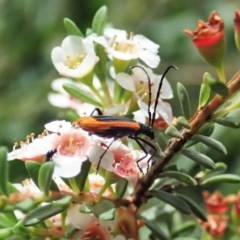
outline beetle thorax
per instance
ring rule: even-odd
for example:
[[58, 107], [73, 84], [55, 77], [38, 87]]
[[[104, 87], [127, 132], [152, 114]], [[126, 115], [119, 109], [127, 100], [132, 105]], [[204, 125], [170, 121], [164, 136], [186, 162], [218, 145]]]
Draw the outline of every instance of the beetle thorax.
[[155, 135], [152, 127], [148, 126], [144, 124], [140, 124], [141, 128], [141, 134], [143, 134], [150, 138], [152, 141], [155, 137]]

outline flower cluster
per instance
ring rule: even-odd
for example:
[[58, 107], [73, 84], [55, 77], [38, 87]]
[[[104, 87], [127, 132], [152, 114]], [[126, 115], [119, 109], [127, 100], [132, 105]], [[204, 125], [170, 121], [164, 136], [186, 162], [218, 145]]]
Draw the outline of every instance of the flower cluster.
[[[160, 62], [158, 51], [159, 45], [141, 35], [106, 27], [107, 8], [103, 7], [96, 14], [93, 20], [92, 29], [88, 29], [85, 36], [70, 19], [65, 19], [64, 23], [69, 35], [63, 40], [61, 46], [53, 48], [51, 56], [54, 66], [61, 76], [52, 82], [52, 91], [48, 96], [50, 103], [57, 107], [72, 109], [60, 120], [56, 120], [45, 124], [43, 132], [36, 137], [33, 133], [27, 136], [25, 141], [14, 144], [13, 151], [8, 153], [5, 147], [0, 148], [0, 171], [3, 179], [0, 183], [0, 203], [3, 216], [14, 222], [11, 226], [0, 230], [0, 239], [24, 231], [29, 236], [58, 239], [92, 239], [107, 240], [140, 239], [139, 230], [144, 224], [151, 232], [147, 238], [156, 239], [178, 239], [187, 234], [196, 227], [196, 222], [186, 220], [180, 213], [196, 215], [204, 232], [202, 239], [223, 239], [230, 228], [239, 236], [240, 216], [240, 194], [225, 197], [218, 191], [211, 193], [204, 191], [203, 196], [207, 214], [187, 194], [183, 195], [180, 190], [188, 185], [190, 191], [200, 187], [205, 190], [204, 185], [219, 182], [240, 183], [240, 177], [233, 174], [226, 174], [227, 166], [222, 162], [215, 163], [204, 151], [199, 152], [199, 146], [203, 144], [221, 154], [227, 154], [227, 149], [222, 143], [211, 137], [215, 123], [229, 127], [240, 128], [239, 120], [225, 115], [240, 106], [239, 101], [234, 101], [233, 96], [239, 91], [240, 81], [239, 74], [232, 78], [230, 84], [226, 84], [223, 63], [223, 59], [226, 49], [223, 19], [214, 11], [206, 23], [200, 20], [195, 31], [185, 30], [186, 34], [190, 35], [197, 49], [204, 59], [217, 70], [219, 81], [207, 73], [204, 74], [199, 96], [199, 106], [192, 116], [189, 98], [186, 88], [181, 83], [177, 83], [177, 93], [183, 115], [175, 119], [168, 100], [173, 98], [173, 91], [165, 76], [168, 70], [176, 67], [171, 65], [161, 74], [156, 74], [152, 69], [157, 68]], [[10, 184], [8, 176], [8, 162], [17, 159], [22, 160], [30, 177], [21, 184]], [[199, 173], [179, 163], [180, 158], [170, 162], [178, 152], [199, 164]], [[235, 40], [239, 49], [239, 10], [235, 16]], [[161, 150], [159, 137], [161, 130], [165, 130], [164, 140], [165, 150]], [[233, 203], [231, 216], [228, 212], [231, 203]], [[149, 222], [152, 215], [157, 222]], [[188, 147], [197, 144], [196, 150]], [[169, 220], [175, 224], [166, 224]], [[164, 217], [172, 216], [165, 221]], [[178, 221], [180, 226], [174, 226]]]

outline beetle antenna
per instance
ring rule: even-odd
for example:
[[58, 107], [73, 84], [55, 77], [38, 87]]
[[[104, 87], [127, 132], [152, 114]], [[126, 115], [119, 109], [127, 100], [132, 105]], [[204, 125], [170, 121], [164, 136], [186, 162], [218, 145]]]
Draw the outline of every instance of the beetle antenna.
[[147, 77], [148, 81], [148, 86], [149, 90], [148, 94], [149, 92], [148, 105], [148, 110], [149, 122], [149, 126], [150, 126], [153, 119], [152, 120], [151, 110], [150, 112], [150, 107], [152, 99], [151, 100], [152, 96], [151, 87], [151, 82], [150, 77], [146, 70], [147, 69], [145, 69], [142, 67], [138, 65], [134, 65], [136, 66], [132, 66], [131, 69], [138, 67], [138, 68], [142, 69], [145, 73]]
[[164, 78], [169, 70], [172, 68], [176, 69], [177, 70], [179, 69], [176, 67], [177, 66], [171, 65], [167, 67], [162, 76], [160, 81], [156, 97], [154, 108], [152, 119], [152, 121], [150, 125], [153, 128], [154, 123], [156, 114], [156, 110], [160, 93], [162, 86]]

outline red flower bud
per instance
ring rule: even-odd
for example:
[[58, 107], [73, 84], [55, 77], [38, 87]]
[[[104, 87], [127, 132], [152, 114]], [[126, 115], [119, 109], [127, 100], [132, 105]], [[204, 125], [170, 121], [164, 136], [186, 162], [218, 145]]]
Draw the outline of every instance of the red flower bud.
[[234, 20], [235, 32], [234, 31], [235, 38], [235, 42], [238, 50], [240, 51], [240, 11], [236, 11], [235, 14]]
[[226, 42], [224, 34], [224, 23], [222, 19], [217, 13], [216, 11], [215, 11], [211, 13], [209, 17], [209, 21], [205, 23], [204, 21], [200, 20], [198, 21], [198, 25], [196, 30], [192, 32], [192, 31], [186, 29], [185, 28], [184, 33], [188, 34], [191, 37], [194, 44], [203, 58], [205, 59], [205, 61], [214, 66], [217, 67], [221, 66], [224, 54], [225, 54], [226, 46]]
[[209, 221], [205, 222], [200, 221], [201, 227], [211, 235], [214, 237], [219, 237], [223, 236], [227, 228], [228, 224], [228, 216], [224, 215], [210, 215], [208, 216], [208, 220]]
[[228, 200], [222, 196], [222, 195], [220, 192], [216, 191], [211, 194], [208, 191], [204, 191], [203, 194], [204, 199], [206, 207], [209, 213], [214, 214], [224, 214], [228, 209]]

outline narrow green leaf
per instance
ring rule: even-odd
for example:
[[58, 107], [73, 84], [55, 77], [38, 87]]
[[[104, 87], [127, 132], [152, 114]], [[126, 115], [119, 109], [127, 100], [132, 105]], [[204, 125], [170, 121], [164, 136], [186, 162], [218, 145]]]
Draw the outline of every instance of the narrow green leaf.
[[217, 80], [210, 75], [211, 74], [205, 73], [204, 78], [204, 82], [210, 86], [211, 90], [218, 94], [222, 96], [228, 96], [229, 94], [229, 92], [227, 86], [223, 83], [218, 80]]
[[1, 178], [0, 185], [0, 192], [5, 195], [8, 196], [9, 194], [8, 186], [9, 172], [9, 167], [7, 159], [7, 155], [8, 151], [6, 147], [0, 147], [0, 174]]
[[84, 36], [80, 30], [75, 23], [71, 20], [67, 18], [64, 18], [64, 25], [69, 36], [70, 35], [74, 35], [84, 38]]
[[190, 186], [192, 186], [197, 185], [197, 181], [187, 174], [182, 172], [172, 171], [166, 171], [159, 174], [160, 177], [167, 177], [177, 179], [177, 180], [186, 184]]
[[205, 155], [200, 153], [193, 150], [188, 149], [184, 148], [185, 149], [181, 149], [181, 153], [187, 157], [191, 159], [196, 162], [202, 166], [207, 169], [213, 169], [215, 166], [214, 161], [213, 163], [212, 159]]
[[7, 218], [7, 217], [4, 213], [0, 213], [0, 228], [4, 228], [13, 227], [15, 224], [12, 220]]
[[188, 121], [191, 117], [191, 112], [189, 99], [188, 94], [185, 87], [180, 83], [178, 81], [177, 86], [177, 93], [181, 108], [184, 118], [185, 117]]
[[104, 29], [107, 21], [107, 17], [108, 13], [107, 8], [106, 6], [102, 6], [96, 13], [93, 18], [92, 24], [92, 28], [93, 32], [97, 34], [98, 36], [103, 35]]
[[199, 104], [198, 109], [200, 109], [204, 107], [205, 107], [205, 106], [207, 103], [209, 99], [210, 95], [210, 88], [208, 84], [204, 83], [201, 84], [199, 99]]
[[191, 211], [187, 204], [181, 199], [178, 197], [164, 191], [158, 190], [152, 190], [148, 191], [149, 194], [169, 204], [175, 208], [179, 211], [185, 214], [191, 214]]
[[97, 64], [95, 65], [94, 70], [97, 76], [101, 83], [102, 82], [106, 80], [106, 72], [107, 56], [105, 48], [101, 45], [97, 43], [95, 45], [95, 50], [96, 54], [99, 58], [99, 60]]
[[83, 213], [89, 213], [87, 214], [92, 213], [92, 209], [93, 205], [92, 204], [88, 204], [84, 203], [80, 205], [79, 211]]
[[142, 216], [138, 216], [139, 219], [143, 220], [145, 224], [153, 233], [158, 239], [165, 240], [170, 240], [170, 239], [161, 229], [156, 223], [150, 221], [144, 217]]
[[70, 94], [72, 96], [84, 102], [94, 105], [98, 107], [102, 107], [101, 103], [98, 102], [95, 98], [84, 91], [73, 84], [63, 84], [63, 86], [64, 90]]
[[[71, 224], [67, 224], [64, 229], [65, 234], [64, 234], [66, 238], [61, 238], [58, 240], [70, 240], [74, 233], [78, 231], [78, 229], [74, 228], [76, 227]], [[44, 238], [43, 240], [45, 240]]]
[[41, 167], [41, 164], [39, 162], [33, 161], [27, 161], [26, 160], [25, 165], [30, 177], [36, 185], [36, 186], [40, 187], [38, 185], [38, 177], [39, 171]]
[[12, 222], [14, 225], [19, 221], [16, 216], [14, 212], [14, 210], [8, 212], [4, 212], [5, 217], [9, 220], [8, 221]]
[[238, 129], [236, 128], [240, 128], [240, 118], [228, 117], [219, 117], [215, 119], [212, 119], [212, 121], [220, 125], [222, 125], [226, 127], [234, 128]]
[[116, 183], [116, 191], [117, 199], [122, 199], [126, 191], [128, 185], [128, 181], [127, 180], [123, 178], [123, 179]]
[[0, 229], [0, 239], [6, 239], [8, 236], [13, 235], [12, 228], [2, 228], [4, 229]]
[[92, 34], [93, 32], [94, 31], [90, 28], [87, 28], [86, 31], [86, 36], [88, 36]]
[[206, 136], [210, 136], [213, 132], [215, 127], [215, 125], [211, 123], [208, 123], [206, 124], [199, 129], [197, 133], [198, 134]]
[[186, 128], [187, 129], [191, 129], [191, 127], [189, 123], [188, 122], [184, 117], [181, 116], [177, 118], [177, 124], [181, 126], [182, 127]]
[[19, 203], [15, 205], [15, 208], [25, 213], [26, 213], [32, 210], [35, 205], [35, 201], [34, 203], [33, 199], [29, 198], [27, 198], [21, 202], [19, 202]]
[[206, 212], [205, 214], [205, 209], [203, 209], [200, 205], [198, 201], [198, 203], [194, 202], [191, 198], [189, 198], [186, 196], [181, 194], [177, 194], [177, 196], [184, 200], [188, 205], [191, 209], [194, 215], [196, 215], [196, 217], [204, 221], [207, 221]]
[[219, 183], [240, 183], [240, 177], [238, 175], [232, 174], [220, 174], [222, 175], [213, 176], [203, 180], [201, 184], [204, 185], [204, 184]]
[[59, 207], [66, 208], [70, 205], [72, 198], [71, 196], [64, 196], [64, 197], [58, 200], [53, 202], [53, 204], [52, 202], [53, 206], [57, 206]]
[[193, 231], [196, 227], [196, 222], [194, 221], [189, 221], [185, 222], [179, 226], [175, 227], [175, 230], [174, 228], [171, 235], [173, 239], [174, 238], [180, 235], [182, 236], [184, 234], [186, 237], [186, 234], [190, 235], [189, 233]]
[[116, 208], [114, 204], [110, 201], [106, 199], [101, 199], [99, 202], [94, 205], [92, 209], [94, 216], [96, 216], [98, 219], [106, 221], [110, 220], [114, 220], [115, 216], [115, 212]]
[[[64, 197], [64, 198], [51, 203], [40, 207], [35, 209], [27, 214], [26, 215], [22, 221], [22, 224], [25, 226], [29, 226], [34, 225], [43, 221], [53, 216], [66, 210], [70, 204], [69, 198], [71, 201], [71, 197], [69, 196]], [[61, 203], [64, 202], [65, 204]]]
[[[213, 133], [215, 126], [213, 123], [207, 123], [198, 130], [197, 134], [206, 136], [210, 136]], [[191, 139], [183, 146], [186, 148], [187, 148], [197, 143], [197, 141], [192, 139]]]
[[210, 137], [208, 137], [201, 135], [195, 135], [191, 138], [198, 141], [199, 142], [201, 142], [206, 145], [210, 148], [222, 154], [227, 154], [227, 151], [224, 145], [220, 142]]
[[52, 182], [52, 178], [54, 170], [55, 165], [54, 162], [47, 162], [43, 164], [42, 163], [41, 169], [40, 167], [38, 178], [38, 182], [39, 188], [43, 191], [46, 196], [48, 196], [49, 192]]
[[75, 182], [76, 182], [81, 193], [84, 189], [84, 187], [90, 170], [91, 166], [91, 162], [88, 160], [87, 160], [82, 163], [81, 171], [78, 175], [73, 178], [75, 178]]
[[163, 170], [166, 171], [172, 170], [173, 171], [178, 171], [177, 165], [175, 163], [171, 163], [167, 165], [166, 165]]
[[169, 126], [165, 131], [165, 134], [172, 137], [176, 138], [181, 139], [182, 137], [178, 130], [173, 126]]
[[215, 168], [211, 170], [204, 170], [207, 172], [204, 172], [205, 174], [203, 178], [202, 179], [202, 180], [206, 180], [204, 179], [217, 175], [225, 173], [227, 169], [227, 165], [226, 164], [222, 162], [219, 162], [215, 164]]

